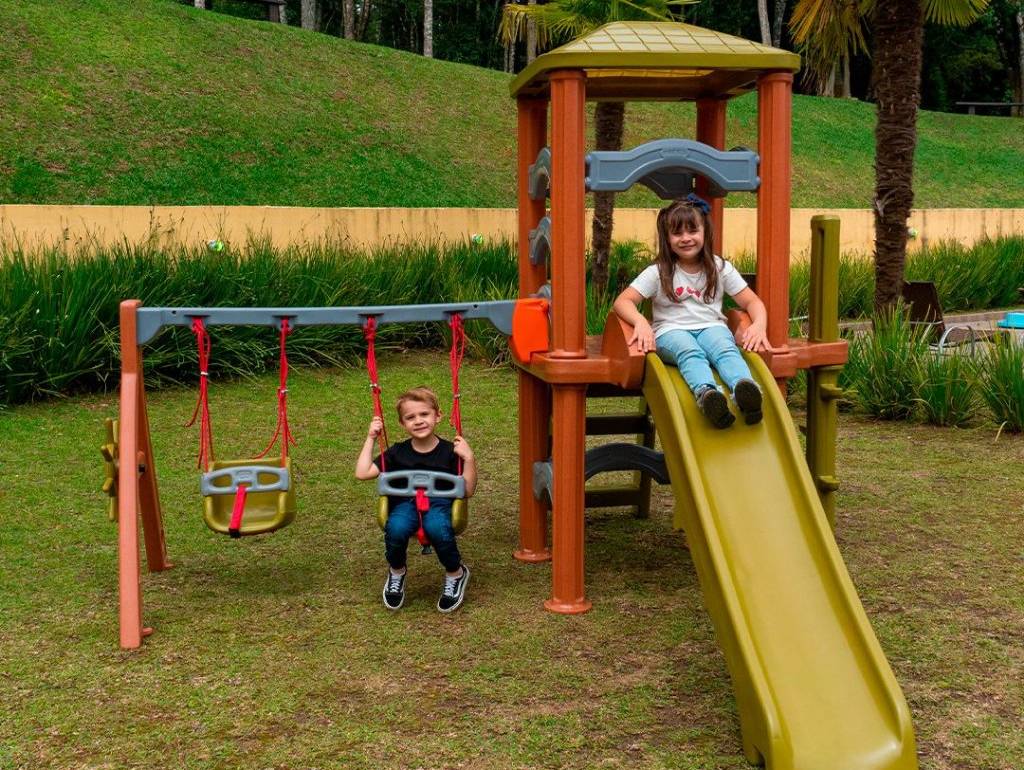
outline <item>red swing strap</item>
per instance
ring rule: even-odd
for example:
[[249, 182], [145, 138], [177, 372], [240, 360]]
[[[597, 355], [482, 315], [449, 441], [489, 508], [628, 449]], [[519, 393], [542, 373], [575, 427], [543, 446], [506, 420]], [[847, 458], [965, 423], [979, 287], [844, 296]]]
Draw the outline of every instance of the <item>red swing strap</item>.
[[298, 445], [290, 429], [287, 412], [288, 377], [289, 373], [286, 345], [287, 336], [292, 332], [288, 318], [282, 318], [280, 329], [280, 362], [279, 367], [280, 375], [278, 392], [277, 424], [272, 438], [264, 450], [256, 456], [257, 459], [262, 458], [266, 455], [280, 437], [281, 441], [281, 464], [283, 468], [288, 455], [288, 445]]
[[197, 467], [201, 470], [208, 471], [213, 458], [212, 422], [210, 418], [208, 398], [209, 364], [211, 348], [211, 341], [202, 318], [193, 318], [191, 328], [196, 337], [198, 354], [198, 360], [200, 381], [196, 405], [191, 419], [186, 423], [185, 427], [190, 427], [195, 424], [196, 420], [200, 418], [200, 434], [199, 451]]
[[[466, 343], [466, 336], [462, 316], [458, 313], [453, 313], [450, 318], [449, 323], [452, 335], [452, 340], [449, 358], [452, 384], [453, 400], [451, 411], [450, 421], [458, 436], [462, 436], [461, 403], [461, 394], [459, 376], [462, 363], [465, 355]], [[459, 457], [458, 464], [458, 473], [462, 475], [462, 461]]]
[[388, 444], [382, 405], [382, 392], [379, 380], [375, 348], [375, 343], [377, 327], [377, 319], [373, 316], [369, 316], [363, 327], [364, 336], [367, 343], [367, 356], [366, 360], [371, 392], [374, 404], [374, 415], [382, 420], [382, 430], [378, 437], [380, 452], [380, 471], [385, 472], [385, 461], [384, 457]]

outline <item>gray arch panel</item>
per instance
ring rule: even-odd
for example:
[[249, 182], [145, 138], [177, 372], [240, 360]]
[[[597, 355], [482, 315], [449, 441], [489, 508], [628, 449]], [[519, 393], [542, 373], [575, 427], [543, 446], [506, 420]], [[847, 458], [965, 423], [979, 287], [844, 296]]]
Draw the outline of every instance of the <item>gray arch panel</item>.
[[595, 151], [587, 154], [586, 186], [589, 191], [625, 191], [635, 184], [644, 184], [665, 200], [675, 198], [692, 190], [692, 178], [696, 173], [709, 180], [711, 195], [717, 197], [733, 191], [756, 191], [760, 183], [758, 172], [759, 158], [755, 152], [745, 149], [721, 151], [702, 143], [686, 139], [660, 139], [623, 151]]

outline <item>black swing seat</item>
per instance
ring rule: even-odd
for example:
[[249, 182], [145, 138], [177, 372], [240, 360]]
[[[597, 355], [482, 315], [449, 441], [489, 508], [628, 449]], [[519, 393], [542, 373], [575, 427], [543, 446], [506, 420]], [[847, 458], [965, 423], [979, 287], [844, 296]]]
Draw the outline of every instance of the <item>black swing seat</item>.
[[380, 527], [384, 530], [390, 511], [389, 496], [407, 497], [414, 495], [417, 489], [424, 489], [427, 497], [452, 499], [452, 526], [455, 533], [460, 534], [464, 531], [468, 523], [468, 503], [465, 497], [465, 480], [462, 476], [432, 471], [411, 470], [380, 473], [378, 477], [378, 492], [380, 496], [378, 502], [377, 520]]
[[235, 496], [240, 486], [245, 485], [247, 489], [244, 511], [239, 532], [241, 536], [269, 533], [286, 526], [294, 520], [297, 508], [295, 486], [292, 474], [290, 457], [271, 461], [259, 459], [223, 460], [213, 462], [210, 471], [201, 475], [200, 486], [204, 499], [204, 519], [209, 529], [222, 534], [230, 534], [229, 527], [233, 511]]

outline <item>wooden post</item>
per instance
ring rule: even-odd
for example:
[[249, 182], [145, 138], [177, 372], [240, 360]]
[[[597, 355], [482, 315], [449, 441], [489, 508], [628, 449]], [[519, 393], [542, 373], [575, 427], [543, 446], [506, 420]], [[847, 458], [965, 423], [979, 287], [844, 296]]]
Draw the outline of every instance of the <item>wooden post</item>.
[[118, 524], [120, 641], [122, 648], [131, 649], [140, 647], [142, 637], [149, 635], [153, 630], [142, 625], [142, 596], [138, 530], [139, 514], [141, 509], [149, 570], [160, 571], [173, 566], [167, 559], [165, 542], [145, 400], [141, 351], [137, 342], [137, 309], [141, 304], [137, 299], [120, 303], [120, 322], [122, 368], [119, 422]]
[[757, 294], [766, 304], [768, 316], [767, 333], [770, 344], [778, 349], [788, 345], [789, 319], [789, 269], [791, 170], [791, 96], [793, 77], [789, 72], [777, 72], [763, 75], [758, 79], [758, 134], [761, 184], [758, 193], [757, 228]]
[[[584, 174], [585, 138], [585, 74], [577, 70], [561, 70], [550, 73], [552, 121], [552, 293], [553, 333], [552, 358], [573, 359], [585, 358], [585, 189]], [[554, 473], [552, 507], [552, 597], [544, 604], [548, 609], [560, 613], [579, 613], [589, 610], [591, 605], [584, 595], [583, 567], [584, 563], [584, 466], [586, 386], [577, 384], [555, 385], [553, 394], [552, 459]]]
[[[528, 562], [546, 561], [552, 558], [547, 543], [547, 512], [545, 503], [534, 498], [532, 482], [534, 462], [547, 460], [551, 404], [550, 388], [546, 383], [521, 369], [518, 373], [519, 414], [519, 496], [520, 524], [519, 547], [513, 554], [516, 559]], [[547, 101], [538, 99], [518, 99], [518, 241], [519, 297], [526, 297], [538, 290], [547, 278], [547, 266], [530, 264], [529, 233], [545, 214], [546, 198], [534, 201], [529, 194], [529, 167], [546, 144], [547, 124]]]
[[[723, 99], [706, 98], [697, 100], [697, 140], [719, 150], [724, 150], [725, 146], [726, 111], [727, 102]], [[724, 255], [724, 234], [723, 230], [724, 208], [724, 201], [721, 197], [710, 198], [708, 180], [700, 175], [696, 181], [696, 193], [711, 203], [711, 220], [715, 236], [714, 249], [717, 254]]]

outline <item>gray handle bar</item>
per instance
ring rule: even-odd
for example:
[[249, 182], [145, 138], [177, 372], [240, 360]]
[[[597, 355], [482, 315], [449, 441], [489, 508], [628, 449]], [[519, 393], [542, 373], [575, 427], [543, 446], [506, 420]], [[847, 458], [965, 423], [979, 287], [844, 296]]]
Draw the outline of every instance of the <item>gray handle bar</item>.
[[433, 471], [411, 470], [407, 471], [395, 471], [383, 473], [378, 477], [378, 491], [380, 495], [407, 497], [412, 496], [417, 489], [424, 489], [427, 497], [454, 499], [465, 497], [465, 480], [462, 476]]
[[[284, 468], [260, 465], [250, 465], [225, 468], [202, 474], [200, 480], [201, 495], [225, 495], [237, 493], [239, 487], [244, 485], [250, 493], [288, 491], [290, 484], [289, 471]], [[271, 482], [263, 482], [259, 480], [261, 476], [274, 476], [275, 480]], [[230, 480], [230, 484], [226, 485], [213, 483], [225, 478]]]

